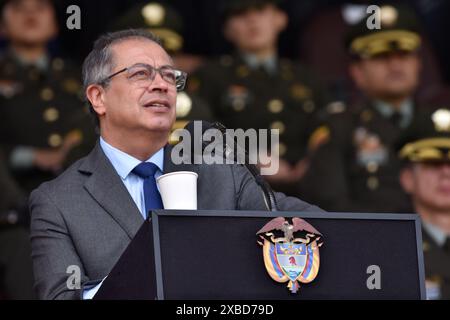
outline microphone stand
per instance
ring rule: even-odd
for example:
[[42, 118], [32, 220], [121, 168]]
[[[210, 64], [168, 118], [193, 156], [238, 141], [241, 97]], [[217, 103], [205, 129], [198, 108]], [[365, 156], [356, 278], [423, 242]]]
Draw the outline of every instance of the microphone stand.
[[[275, 195], [272, 189], [268, 183], [264, 179], [261, 175], [259, 170], [256, 165], [250, 164], [248, 152], [243, 147], [243, 151], [245, 156], [245, 161], [244, 165], [250, 173], [254, 178], [256, 182], [260, 187], [263, 193], [266, 205], [269, 210], [273, 212], [278, 211], [277, 201], [276, 200]], [[224, 136], [226, 136], [226, 127], [218, 122], [212, 123], [212, 127], [221, 131]], [[227, 146], [224, 142], [224, 153], [226, 153]], [[234, 160], [236, 161], [236, 154], [233, 149], [233, 154], [235, 154]]]

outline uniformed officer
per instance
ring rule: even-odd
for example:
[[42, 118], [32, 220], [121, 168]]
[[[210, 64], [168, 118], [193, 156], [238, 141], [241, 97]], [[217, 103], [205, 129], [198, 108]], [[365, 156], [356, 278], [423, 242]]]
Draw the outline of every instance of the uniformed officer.
[[222, 9], [224, 36], [234, 47], [235, 51], [233, 55], [227, 55], [207, 64], [188, 80], [188, 91], [197, 92], [207, 101], [216, 120], [231, 128], [278, 129], [280, 135], [278, 148], [281, 159], [279, 173], [266, 177], [275, 189], [291, 194], [297, 194], [297, 185], [307, 168], [308, 140], [316, 111], [322, 105], [320, 87], [311, 73], [304, 67], [287, 59], [279, 58], [277, 51], [277, 43], [279, 35], [286, 27], [288, 22], [287, 14], [280, 8], [278, 1], [269, 0], [224, 1]]
[[411, 128], [404, 135], [399, 143], [399, 156], [403, 162], [400, 178], [401, 183], [405, 191], [410, 195], [414, 209], [421, 217], [423, 230], [422, 232], [426, 279], [426, 290], [428, 299], [450, 299], [450, 109], [440, 108], [417, 119]]
[[20, 187], [27, 193], [44, 181], [54, 178], [57, 173], [71, 162], [84, 155], [94, 141], [96, 135], [90, 127], [90, 118], [80, 98], [80, 72], [69, 61], [51, 57], [46, 46], [57, 34], [57, 25], [54, 4], [49, 0], [9, 0], [1, 2], [1, 24], [3, 32], [8, 41], [7, 48], [0, 58], [0, 145], [5, 151], [5, 157], [12, 172]]
[[[182, 33], [183, 29], [183, 23], [182, 18], [174, 8], [162, 2], [154, 1], [137, 4], [132, 7], [112, 25], [112, 29], [117, 30], [121, 30], [129, 28], [142, 28], [147, 29], [159, 37], [166, 51], [170, 53], [176, 66], [180, 69], [186, 72], [194, 70], [197, 63], [197, 59], [186, 55], [182, 52], [184, 41]], [[173, 130], [183, 128], [190, 120], [204, 120], [209, 121], [212, 119], [210, 110], [204, 100], [195, 93], [184, 91], [178, 93], [177, 100], [176, 113], [177, 119], [174, 125]], [[170, 143], [176, 143], [180, 139], [174, 133], [170, 138]], [[194, 67], [188, 63], [194, 61]]]
[[351, 30], [346, 43], [353, 60], [349, 68], [350, 73], [356, 85], [364, 95], [363, 102], [345, 109], [330, 109], [326, 125], [319, 128], [312, 135], [323, 144], [315, 154], [310, 173], [315, 175], [315, 184], [310, 186], [315, 194], [309, 201], [315, 201], [328, 210], [337, 211], [376, 212], [402, 212], [408, 209], [407, 198], [400, 186], [397, 177], [399, 169], [399, 163], [393, 147], [399, 136], [411, 123], [418, 108], [413, 97], [418, 85], [421, 65], [418, 53], [421, 43], [421, 37], [418, 31], [415, 18], [407, 7], [381, 6], [381, 29], [368, 29], [365, 19]]
[[20, 224], [21, 217], [25, 214], [26, 208], [26, 198], [9, 174], [2, 155], [0, 153], [0, 255], [0, 299], [31, 299], [36, 298], [33, 289], [33, 280], [31, 262], [31, 250], [29, 240], [29, 234], [24, 226]]

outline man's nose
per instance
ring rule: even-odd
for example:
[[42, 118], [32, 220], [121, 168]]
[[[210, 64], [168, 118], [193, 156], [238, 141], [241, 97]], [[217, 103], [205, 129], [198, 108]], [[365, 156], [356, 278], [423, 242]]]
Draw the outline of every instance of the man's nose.
[[164, 92], [168, 91], [169, 84], [168, 84], [166, 80], [164, 80], [159, 72], [156, 72], [156, 73], [153, 80], [150, 85], [149, 88], [150, 91], [164, 91]]

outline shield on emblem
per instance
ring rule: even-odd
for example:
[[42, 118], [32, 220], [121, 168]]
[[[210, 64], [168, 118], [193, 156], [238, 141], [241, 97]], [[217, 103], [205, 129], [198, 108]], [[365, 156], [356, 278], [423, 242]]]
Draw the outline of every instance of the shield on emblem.
[[276, 243], [276, 257], [281, 268], [284, 274], [292, 281], [296, 281], [303, 272], [304, 271], [307, 259], [307, 252], [305, 244], [300, 244], [290, 242], [286, 243]]

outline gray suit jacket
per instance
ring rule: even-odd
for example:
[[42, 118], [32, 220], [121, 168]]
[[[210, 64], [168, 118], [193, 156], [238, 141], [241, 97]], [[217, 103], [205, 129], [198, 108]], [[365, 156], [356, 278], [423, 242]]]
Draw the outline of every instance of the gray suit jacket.
[[[144, 221], [136, 205], [110, 162], [98, 143], [90, 154], [77, 162], [54, 180], [43, 184], [30, 195], [32, 257], [34, 266], [35, 284], [38, 296], [43, 299], [80, 299], [84, 284], [102, 279], [107, 276]], [[239, 165], [187, 165], [176, 166], [170, 160], [170, 148], [165, 148], [164, 173], [183, 170], [193, 171], [198, 174], [198, 209], [243, 210], [266, 210], [261, 190], [247, 170]], [[317, 211], [321, 210], [295, 198], [289, 198], [281, 194], [276, 194], [280, 210]], [[71, 274], [67, 272], [69, 266], [78, 266], [81, 271], [81, 289], [66, 285]]]

